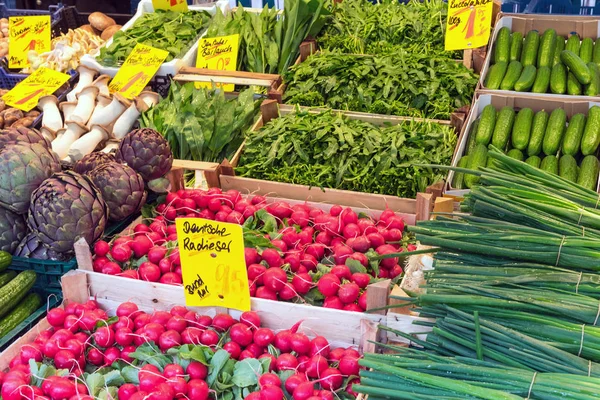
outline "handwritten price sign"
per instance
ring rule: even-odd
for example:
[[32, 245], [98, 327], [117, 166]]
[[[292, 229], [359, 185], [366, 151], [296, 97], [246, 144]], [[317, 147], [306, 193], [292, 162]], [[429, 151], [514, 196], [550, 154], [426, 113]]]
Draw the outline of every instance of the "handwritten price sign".
[[250, 298], [244, 251], [243, 231], [241, 226], [236, 224], [218, 222], [197, 218], [177, 218], [176, 224], [186, 305], [191, 306], [219, 306], [246, 311], [250, 310]]
[[23, 111], [28, 112], [36, 106], [40, 97], [54, 93], [60, 87], [69, 80], [70, 76], [66, 74], [47, 68], [41, 67], [5, 94], [2, 98], [7, 105], [17, 108]]
[[9, 17], [9, 68], [23, 68], [29, 66], [29, 62], [27, 57], [29, 50], [35, 50], [38, 54], [51, 51], [51, 23], [50, 16], [26, 16], [24, 17]]
[[[205, 39], [201, 39], [199, 43], [196, 67], [206, 69], [210, 69], [232, 71], [236, 70], [239, 45], [239, 34]], [[216, 86], [225, 91], [234, 91], [234, 84], [221, 84], [217, 83]], [[212, 88], [212, 83], [206, 83], [202, 82], [194, 84], [196, 88]]]
[[493, 0], [449, 0], [448, 5], [449, 8], [446, 29], [445, 46], [445, 50], [451, 50], [470, 49], [480, 47], [486, 45], [489, 39], [492, 15]]
[[156, 10], [161, 9], [165, 10], [169, 10], [183, 12], [188, 11], [188, 5], [186, 0], [152, 0], [153, 8]]
[[138, 43], [127, 58], [109, 85], [109, 91], [118, 93], [128, 99], [132, 99], [140, 93], [155, 74], [168, 55], [168, 52]]

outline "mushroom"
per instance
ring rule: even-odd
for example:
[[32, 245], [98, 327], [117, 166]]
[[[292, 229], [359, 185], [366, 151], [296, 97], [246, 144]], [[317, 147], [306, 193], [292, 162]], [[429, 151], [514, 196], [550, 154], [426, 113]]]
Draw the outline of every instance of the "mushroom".
[[92, 116], [89, 121], [89, 126], [96, 125], [96, 124], [105, 126], [105, 127], [113, 123], [125, 110], [129, 105], [129, 101], [118, 94], [114, 94], [111, 103], [103, 108]]
[[60, 139], [64, 134], [66, 130], [66, 128], [62, 128], [57, 131], [56, 132], [56, 137], [55, 135], [54, 140], [51, 140], [51, 142], [57, 139]]
[[154, 92], [148, 91], [143, 91], [136, 97], [142, 100], [147, 106], [148, 108], [152, 107], [158, 103], [160, 99], [160, 98], [159, 94]]
[[93, 81], [92, 85], [93, 85], [99, 88], [99, 93], [106, 96], [110, 96], [110, 92], [108, 87], [108, 83], [111, 79], [109, 75], [104, 74], [99, 76]]
[[72, 102], [76, 100], [79, 93], [85, 88], [92, 84], [94, 79], [95, 74], [99, 71], [87, 67], [83, 65], [81, 65], [76, 69], [79, 74], [79, 80], [77, 84], [73, 90], [67, 94], [67, 101]]
[[53, 95], [47, 95], [40, 98], [38, 102], [38, 106], [43, 113], [42, 122], [42, 126], [49, 128], [51, 130], [55, 131], [59, 129], [63, 126], [63, 122], [61, 116], [58, 106], [58, 99]]
[[80, 123], [75, 121], [68, 121], [66, 130], [61, 135], [57, 135], [57, 138], [52, 141], [52, 149], [59, 157], [61, 160], [67, 156], [68, 152], [72, 145], [83, 133], [87, 132], [87, 127]]
[[109, 133], [103, 125], [92, 125], [92, 130], [78, 139], [73, 143], [68, 151], [68, 156], [72, 162], [77, 161], [94, 151], [95, 148], [102, 142], [108, 140], [109, 136]]
[[88, 127], [92, 126], [91, 121], [97, 118], [97, 114], [100, 113], [103, 108], [107, 106], [111, 103], [112, 99], [110, 96], [106, 96], [102, 94], [99, 94], [96, 99], [96, 105], [92, 114], [87, 124]]
[[112, 133], [115, 138], [119, 140], [123, 138], [131, 129], [133, 125], [138, 118], [141, 113], [147, 110], [148, 106], [138, 97], [134, 102], [131, 102], [130, 106], [121, 115], [116, 121], [113, 127]]
[[106, 145], [101, 151], [105, 153], [110, 153], [114, 150], [118, 149], [119, 147], [119, 143], [114, 141], [109, 141]]
[[66, 121], [70, 121], [71, 120], [71, 116], [77, 105], [77, 102], [64, 102], [59, 104], [59, 107], [63, 114], [65, 125], [66, 127]]
[[[51, 142], [55, 139], [57, 135], [57, 131], [54, 131], [45, 126], [42, 126], [41, 130], [40, 128], [40, 132], [44, 138]], [[63, 130], [63, 128], [60, 129]]]
[[77, 96], [77, 105], [71, 116], [71, 120], [78, 122], [82, 124], [86, 124], [92, 114], [95, 107], [95, 101], [99, 91], [98, 87], [92, 86], [86, 86]]

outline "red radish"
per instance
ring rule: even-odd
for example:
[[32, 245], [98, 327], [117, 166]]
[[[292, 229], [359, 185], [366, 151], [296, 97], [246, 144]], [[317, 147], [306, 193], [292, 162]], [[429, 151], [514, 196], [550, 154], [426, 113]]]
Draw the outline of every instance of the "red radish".
[[284, 202], [274, 202], [274, 203], [267, 205], [267, 211], [274, 216], [280, 220], [290, 217], [292, 213], [292, 210], [289, 204]]
[[212, 346], [216, 345], [219, 341], [219, 337], [217, 333], [215, 331], [211, 330], [205, 330], [202, 334], [200, 338], [200, 343], [207, 346]]
[[387, 242], [398, 242], [402, 240], [402, 231], [398, 229], [389, 229], [385, 231], [383, 235]]
[[104, 353], [104, 362], [106, 365], [110, 365], [121, 357], [121, 352], [118, 348], [114, 347], [109, 347], [111, 348], [106, 349]]
[[230, 328], [229, 333], [231, 340], [237, 343], [241, 346], [247, 346], [251, 343], [253, 339], [253, 335], [250, 327], [243, 323], [236, 323]]
[[256, 358], [256, 355], [250, 351], [248, 350], [243, 350], [238, 358], [239, 361], [241, 361], [245, 359], [249, 359]]
[[152, 282], [156, 282], [160, 279], [161, 273], [159, 268], [156, 264], [149, 262], [144, 262], [139, 266], [138, 271], [141, 279]]
[[166, 256], [167, 250], [165, 247], [159, 246], [154, 246], [149, 249], [147, 254], [148, 256], [148, 261], [149, 261], [155, 264], [159, 264], [161, 260]]
[[261, 324], [260, 318], [256, 312], [254, 311], [245, 311], [240, 317], [240, 322], [242, 322], [249, 326], [250, 328], [255, 329], [259, 328]]
[[308, 293], [313, 286], [312, 277], [307, 273], [300, 273], [295, 275], [292, 279], [292, 284], [296, 292], [301, 295]]
[[173, 271], [173, 267], [171, 262], [168, 258], [164, 258], [160, 260], [159, 259], [158, 266], [162, 274], [165, 274]]
[[340, 285], [340, 279], [334, 274], [329, 273], [322, 276], [317, 283], [318, 290], [326, 297], [333, 296], [337, 293]]
[[345, 208], [344, 208], [340, 215], [341, 220], [345, 226], [352, 223], [357, 224], [358, 222], [358, 216], [351, 208], [347, 207]]
[[321, 336], [317, 336], [311, 340], [309, 354], [311, 357], [315, 355], [321, 355], [326, 358], [329, 356], [330, 351], [330, 347], [329, 343], [326, 338]]
[[116, 275], [118, 276], [127, 278], [132, 279], [139, 279], [139, 275], [137, 270], [126, 270]]
[[301, 355], [309, 353], [310, 349], [310, 341], [307, 336], [301, 333], [294, 333], [291, 337], [290, 343], [291, 343], [292, 350]]
[[223, 345], [223, 349], [229, 353], [230, 353], [231, 358], [236, 359], [238, 359], [242, 351], [240, 345], [235, 342], [231, 341], [233, 342], [228, 342]]
[[343, 309], [344, 304], [342, 302], [337, 296], [329, 296], [331, 297], [326, 297], [324, 301], [323, 307], [328, 308], [339, 309]]
[[275, 267], [279, 267], [283, 265], [283, 261], [277, 250], [270, 248], [266, 248], [268, 249], [263, 250], [261, 256], [266, 263], [267, 263], [269, 267], [273, 268]]
[[110, 252], [111, 256], [115, 261], [120, 262], [126, 262], [130, 259], [132, 255], [132, 251], [130, 247], [124, 244], [114, 245]]
[[325, 246], [329, 246], [331, 244], [332, 240], [331, 236], [326, 232], [320, 232], [316, 235], [315, 239], [315, 243], [321, 244]]
[[120, 273], [121, 272], [121, 268], [118, 263], [112, 262], [106, 262], [101, 269], [101, 273], [111, 275], [116, 275]]
[[385, 244], [385, 240], [384, 236], [377, 232], [372, 232], [374, 233], [370, 233], [366, 236], [370, 243], [370, 247], [373, 248], [377, 248]]
[[231, 223], [241, 224], [244, 222], [244, 218], [242, 214], [241, 213], [236, 211], [233, 211], [229, 213], [225, 221]]
[[247, 346], [245, 350], [250, 352], [253, 354], [254, 358], [257, 358], [265, 352], [264, 348], [255, 343], [251, 343], [251, 344]]
[[367, 309], [367, 292], [365, 291], [359, 296], [358, 300], [358, 304], [362, 311], [366, 311]]
[[139, 310], [137, 305], [135, 303], [129, 302], [124, 302], [117, 307], [116, 314], [119, 317], [131, 317], [137, 314]]
[[71, 351], [67, 350], [59, 350], [54, 356], [54, 365], [59, 369], [65, 369], [72, 370], [76, 366], [75, 355]]
[[182, 341], [185, 344], [196, 344], [196, 345], [201, 343], [201, 337], [204, 332], [204, 331], [196, 327], [189, 327], [184, 329], [181, 333]]
[[372, 219], [368, 218], [360, 218], [357, 223], [358, 226], [360, 230], [363, 235], [368, 235], [372, 233], [376, 233], [377, 231], [375, 224]]
[[160, 277], [159, 282], [161, 283], [179, 286], [183, 283], [181, 276], [179, 274], [172, 272], [167, 272]]
[[256, 249], [252, 248], [245, 248], [245, 257], [246, 265], [249, 266], [253, 264], [258, 264], [261, 260], [261, 258]]
[[61, 308], [55, 308], [50, 310], [49, 310], [47, 314], [47, 319], [49, 324], [54, 327], [62, 327], [64, 323], [66, 316], [66, 312]]
[[118, 392], [118, 396], [119, 400], [130, 400], [133, 395], [137, 392], [137, 387], [131, 383], [127, 383], [119, 387]]
[[273, 343], [274, 339], [275, 339], [275, 335], [272, 330], [271, 330], [267, 328], [258, 328], [254, 333], [253, 337], [254, 343], [255, 343], [259, 346], [264, 347], [266, 347], [272, 343]]
[[293, 355], [289, 353], [283, 353], [277, 358], [276, 363], [277, 368], [279, 371], [288, 370], [295, 370], [298, 366], [298, 362], [297, 358]]
[[294, 299], [299, 296], [298, 295], [294, 289], [291, 283], [286, 282], [284, 286], [279, 292], [278, 294], [280, 299], [284, 301], [289, 301]]
[[94, 259], [92, 264], [94, 272], [101, 272], [103, 266], [110, 261], [107, 257], [100, 257], [96, 256]]
[[[397, 253], [397, 250], [392, 246], [388, 244], [386, 244], [377, 248], [376, 247], [376, 252], [381, 255], [383, 255]], [[390, 258], [382, 259], [380, 262], [380, 266], [384, 268], [393, 268], [398, 262], [398, 258], [396, 257], [392, 257], [394, 258]]]
[[258, 195], [252, 197], [251, 202], [253, 205], [257, 205], [266, 203], [266, 201], [265, 197]]
[[100, 240], [94, 244], [94, 246], [93, 250], [95, 255], [101, 257], [105, 256], [109, 253], [110, 249], [109, 245], [106, 241]]
[[36, 343], [30, 343], [22, 346], [20, 350], [20, 359], [24, 364], [28, 364], [30, 359], [32, 359], [37, 362], [41, 362], [43, 358], [43, 354], [40, 345]]
[[[64, 344], [64, 349], [71, 351], [75, 356], [75, 357], [79, 357], [83, 352], [84, 348], [82, 342], [81, 342], [77, 339], [73, 338], [73, 339], [66, 340]], [[41, 351], [40, 350], [39, 354], [40, 358], [42, 355]], [[28, 345], [25, 346], [31, 346], [32, 344]], [[22, 349], [27, 347], [24, 346]], [[38, 361], [42, 361], [40, 360], [35, 360]]]
[[359, 373], [360, 367], [358, 362], [358, 358], [348, 356], [344, 356], [340, 361], [338, 366], [339, 370], [343, 375], [348, 376], [357, 376]]
[[270, 300], [277, 301], [278, 299], [277, 294], [266, 287], [265, 286], [261, 286], [256, 289], [255, 297]]
[[121, 328], [115, 331], [115, 341], [118, 345], [122, 346], [126, 346], [130, 345], [133, 341], [133, 339], [132, 330], [128, 328]]
[[317, 266], [318, 262], [317, 258], [310, 254], [306, 253], [305, 253], [301, 255], [300, 261], [301, 265], [305, 267], [307, 271], [315, 271]]
[[272, 373], [265, 373], [259, 377], [259, 384], [262, 388], [264, 385], [268, 385], [281, 386], [281, 381], [279, 377], [276, 374]]
[[168, 364], [164, 367], [163, 371], [163, 375], [167, 378], [171, 378], [179, 376], [182, 377], [185, 373], [182, 367], [178, 364]]
[[351, 278], [353, 282], [357, 284], [360, 289], [363, 289], [367, 287], [370, 282], [371, 278], [370, 274], [364, 273], [354, 273]]
[[289, 330], [285, 330], [278, 332], [275, 336], [274, 345], [283, 353], [287, 353], [291, 351], [292, 350], [291, 345], [291, 338], [292, 332]]
[[365, 236], [361, 235], [354, 238], [351, 238], [346, 241], [347, 245], [349, 246], [356, 252], [364, 253], [368, 251], [371, 245], [369, 239]]
[[357, 224], [353, 223], [352, 223], [345, 225], [342, 232], [344, 237], [347, 239], [350, 239], [358, 237], [362, 232], [360, 228]]
[[212, 321], [212, 327], [216, 329], [218, 331], [223, 332], [229, 329], [236, 322], [231, 315], [227, 314], [216, 314]]
[[303, 382], [298, 385], [293, 391], [293, 396], [294, 400], [306, 400], [310, 398], [313, 394], [314, 390], [314, 382]]
[[114, 333], [110, 327], [103, 326], [99, 328], [94, 332], [93, 336], [95, 341], [98, 346], [106, 348], [111, 346], [115, 343], [115, 338]]
[[262, 285], [263, 283], [263, 276], [267, 269], [266, 267], [260, 264], [251, 264], [247, 269], [248, 278], [250, 282], [254, 282], [257, 284]]
[[333, 248], [334, 254], [334, 260], [336, 264], [345, 264], [346, 257], [347, 259], [352, 253], [353, 255], [353, 250], [348, 246], [346, 245], [338, 245]]
[[255, 206], [248, 206], [243, 210], [242, 214], [245, 220], [252, 216], [256, 213], [257, 209]]
[[139, 258], [145, 256], [153, 245], [152, 241], [145, 235], [142, 235], [135, 237], [135, 239], [128, 245], [133, 251], [136, 258]]
[[328, 368], [328, 364], [326, 358], [321, 355], [315, 355], [311, 357], [306, 369], [306, 373], [308, 377], [315, 378], [319, 378], [323, 372]]
[[332, 390], [334, 391], [340, 388], [343, 382], [343, 377], [341, 373], [338, 369], [334, 368], [326, 368], [322, 373], [320, 377], [320, 383], [323, 389], [328, 390]]
[[296, 211], [295, 211], [291, 214], [290, 219], [291, 224], [300, 226], [302, 228], [309, 225], [310, 220], [309, 213], [304, 210], [298, 210]]
[[183, 317], [176, 315], [174, 315], [168, 320], [166, 324], [166, 328], [169, 330], [174, 330], [179, 333], [183, 332], [184, 329], [187, 328], [187, 322]]
[[266, 385], [261, 388], [260, 393], [260, 398], [266, 400], [284, 400], [284, 393], [282, 389], [278, 386], [272, 385]]
[[358, 312], [362, 312], [365, 310], [355, 303], [351, 303], [349, 304], [345, 304], [343, 308], [343, 310], [347, 311]]
[[345, 265], [336, 265], [331, 268], [331, 273], [337, 276], [340, 280], [344, 279], [349, 280], [351, 280], [352, 274], [352, 273], [349, 267]]
[[276, 239], [271, 241], [271, 244], [276, 247], [282, 252], [286, 252], [288, 249], [287, 245], [284, 241], [279, 239]]
[[338, 296], [342, 302], [346, 304], [353, 303], [357, 300], [360, 293], [360, 289], [358, 285], [352, 282], [353, 283], [348, 283], [341, 285], [337, 293]]
[[330, 215], [334, 216], [335, 217], [339, 216], [343, 210], [343, 208], [339, 205], [333, 205], [330, 210]]
[[190, 376], [191, 380], [197, 379], [200, 380], [206, 379], [208, 375], [208, 367], [201, 363], [196, 361], [192, 361], [188, 366], [186, 369], [186, 374]]
[[308, 381], [305, 375], [303, 374], [295, 374], [293, 375], [292, 375], [286, 380], [284, 384], [285, 388], [289, 393], [293, 393], [296, 388], [297, 387], [302, 383]]
[[325, 255], [325, 245], [317, 243], [315, 243], [308, 245], [305, 249], [305, 253], [311, 255], [317, 260], [318, 260], [322, 259]]
[[177, 331], [173, 330], [168, 330], [159, 336], [159, 344], [160, 348], [163, 352], [173, 347], [178, 346], [182, 344], [182, 340], [181, 336]]

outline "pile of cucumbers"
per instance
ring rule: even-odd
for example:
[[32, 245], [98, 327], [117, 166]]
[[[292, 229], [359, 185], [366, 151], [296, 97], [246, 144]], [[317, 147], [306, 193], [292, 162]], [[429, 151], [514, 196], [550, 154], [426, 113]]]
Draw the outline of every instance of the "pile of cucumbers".
[[508, 27], [504, 27], [499, 30], [494, 44], [493, 57], [493, 65], [489, 68], [484, 84], [486, 89], [493, 90], [512, 90], [520, 92], [545, 93], [596, 96], [600, 93], [600, 39], [595, 41], [590, 38], [581, 39], [575, 32], [567, 39], [558, 35], [554, 29], [548, 29], [541, 34], [536, 30], [529, 31], [524, 39], [521, 32], [511, 32]]
[[[550, 112], [543, 110], [535, 112], [530, 108], [523, 108], [517, 111], [510, 107], [504, 107], [498, 110], [491, 104], [484, 107], [479, 118], [472, 124], [464, 154], [458, 163], [459, 167], [474, 169], [493, 166], [493, 159], [488, 158], [487, 151], [490, 144], [505, 152], [509, 156], [551, 173], [556, 174], [591, 190], [596, 190], [600, 167], [600, 163], [596, 155], [600, 142], [600, 106], [594, 106], [589, 109], [587, 116], [581, 113], [573, 115], [568, 121], [564, 109], [558, 108]], [[456, 173], [452, 186], [456, 189], [472, 188], [479, 180], [476, 175]]]

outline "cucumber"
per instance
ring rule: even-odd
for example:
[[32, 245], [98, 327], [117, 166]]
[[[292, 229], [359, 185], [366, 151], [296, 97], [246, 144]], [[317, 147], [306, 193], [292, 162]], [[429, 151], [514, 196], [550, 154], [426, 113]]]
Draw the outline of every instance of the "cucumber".
[[592, 106], [588, 112], [588, 116], [583, 135], [581, 142], [581, 153], [585, 156], [595, 154], [599, 144], [600, 144], [600, 106]]
[[584, 157], [580, 164], [579, 175], [578, 174], [577, 184], [591, 190], [596, 191], [597, 184], [599, 171], [599, 161], [594, 155], [588, 155]]
[[536, 76], [531, 92], [536, 93], [547, 93], [550, 82], [551, 76], [551, 69], [546, 66], [542, 66], [537, 69]]
[[597, 64], [600, 64], [600, 39], [597, 39], [595, 44], [594, 47], [593, 52], [592, 61]]
[[515, 120], [513, 129], [512, 134], [512, 146], [517, 149], [524, 150], [527, 146], [530, 140], [530, 136], [534, 117], [534, 111], [530, 108], [523, 108], [518, 112]]
[[525, 160], [525, 164], [526, 163], [535, 167], [535, 168], [539, 168], [541, 161], [540, 157], [536, 156], [530, 156]]
[[12, 258], [11, 254], [5, 251], [0, 251], [0, 272], [4, 271], [10, 266], [12, 262]]
[[0, 317], [4, 316], [19, 303], [31, 288], [35, 282], [37, 276], [35, 272], [30, 270], [25, 270], [19, 274], [7, 284], [0, 288]]
[[480, 120], [475, 141], [479, 146], [479, 144], [487, 146], [491, 140], [495, 126], [496, 120], [496, 110], [493, 105], [489, 104], [490, 105], [485, 106], [481, 113]]
[[529, 142], [527, 149], [528, 156], [532, 156], [537, 155], [541, 152], [543, 140], [545, 133], [547, 124], [549, 117], [548, 113], [543, 110], [536, 113], [533, 120]]
[[541, 36], [538, 54], [537, 61], [537, 68], [546, 67], [550, 68], [553, 64], [553, 59], [554, 51], [556, 43], [556, 31], [553, 29], [547, 29]]
[[561, 108], [556, 108], [550, 115], [546, 130], [542, 146], [542, 151], [547, 155], [555, 155], [558, 151], [561, 145], [566, 123], [566, 112]]
[[492, 90], [497, 90], [500, 86], [505, 75], [507, 70], [508, 64], [507, 62], [498, 62], [491, 67], [488, 72], [485, 83], [486, 88]]
[[4, 286], [5, 285], [17, 276], [15, 271], [8, 271], [4, 273], [1, 273], [0, 276], [0, 287]]
[[584, 90], [584, 94], [588, 96], [597, 96], [600, 91], [600, 69], [598, 65], [592, 62], [588, 62], [587, 65], [591, 73], [591, 80], [589, 84], [585, 86]]
[[563, 50], [561, 53], [561, 60], [569, 69], [574, 75], [581, 84], [589, 84], [591, 79], [591, 72], [586, 64], [579, 56], [572, 52], [568, 50]]
[[567, 94], [572, 95], [581, 95], [582, 93], [582, 86], [572, 72], [569, 72], [567, 76]]
[[593, 40], [590, 38], [584, 38], [581, 43], [579, 54], [579, 57], [586, 63], [592, 62], [594, 44]]
[[558, 175], [558, 160], [556, 156], [554, 155], [548, 155], [542, 159], [540, 166], [540, 169], [553, 174]]
[[579, 55], [580, 45], [580, 40], [579, 36], [575, 33], [567, 39], [565, 47], [565, 50], [568, 50], [572, 52], [577, 55]]
[[491, 143], [496, 147], [503, 151], [506, 147], [511, 134], [515, 118], [515, 113], [512, 107], [505, 106], [501, 109], [497, 116], [494, 130]]
[[555, 65], [558, 63], [562, 63], [560, 59], [560, 54], [565, 48], [565, 39], [564, 37], [559, 35], [556, 39], [555, 47], [553, 57], [553, 65]]
[[513, 90], [515, 84], [518, 80], [521, 74], [523, 68], [521, 63], [518, 61], [511, 61], [508, 67], [505, 75], [501, 83], [500, 88], [502, 90]]
[[[464, 183], [464, 173], [462, 172], [455, 172], [453, 182], [452, 184], [453, 188], [457, 189], [461, 189], [465, 188]], [[464, 154], [458, 162], [457, 166], [461, 168], [468, 168], [469, 156]]]
[[509, 61], [516, 61], [520, 60], [523, 43], [523, 34], [520, 32], [513, 32], [510, 37], [510, 48]]
[[19, 324], [25, 320], [41, 306], [41, 299], [39, 295], [35, 293], [31, 293], [24, 298], [10, 313], [0, 320], [0, 337], [4, 336], [19, 325]]
[[510, 28], [506, 27], [502, 27], [498, 32], [495, 43], [494, 54], [494, 59], [495, 63], [502, 62], [508, 62], [510, 57], [510, 43], [511, 33]]
[[465, 151], [465, 154], [471, 154], [476, 145], [476, 141], [475, 141], [478, 128], [480, 121], [480, 119], [476, 119], [473, 123], [469, 132], [469, 134]]
[[562, 154], [574, 156], [579, 152], [581, 140], [583, 136], [584, 131], [586, 122], [586, 118], [584, 114], [579, 113], [572, 116], [569, 121], [563, 141], [562, 146]]
[[[468, 168], [471, 169], [476, 170], [480, 167], [484, 167], [487, 162], [487, 155], [488, 151], [486, 145], [478, 144], [471, 155], [469, 157], [469, 164]], [[479, 177], [471, 174], [465, 174], [464, 179], [464, 183], [467, 188], [473, 188], [479, 181]]]
[[523, 161], [524, 157], [524, 156], [521, 150], [517, 149], [512, 149], [506, 153], [506, 155], [514, 159], [521, 161]]
[[560, 62], [555, 64], [552, 68], [550, 82], [550, 88], [552, 93], [557, 94], [564, 94], [567, 89], [567, 68]]
[[536, 68], [532, 65], [528, 65], [523, 68], [521, 75], [518, 80], [515, 84], [515, 91], [521, 92], [525, 92], [530, 90], [535, 82], [536, 72]]
[[521, 55], [521, 62], [524, 67], [531, 65], [535, 66], [537, 58], [538, 49], [540, 40], [539, 34], [537, 30], [533, 30], [528, 32], [525, 38]]
[[559, 164], [559, 176], [560, 176], [572, 182], [577, 182], [578, 169], [577, 162], [573, 156], [565, 154], [560, 157]]

